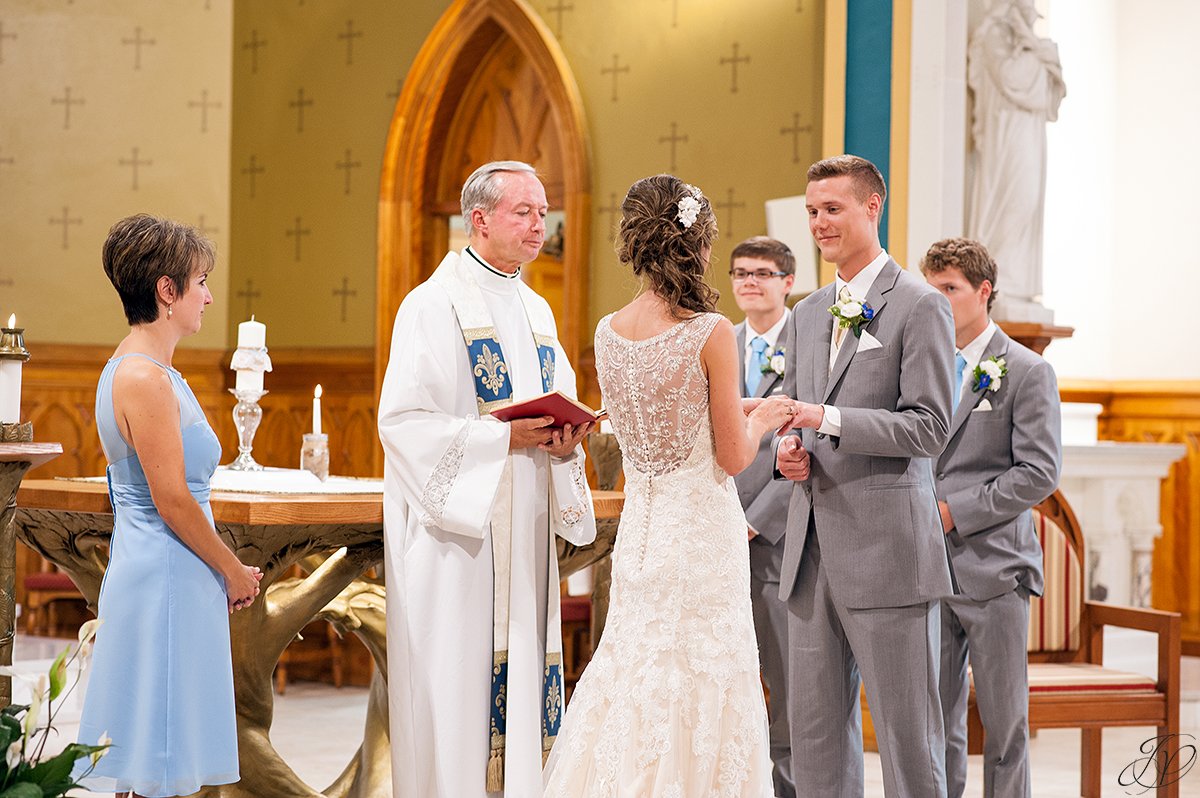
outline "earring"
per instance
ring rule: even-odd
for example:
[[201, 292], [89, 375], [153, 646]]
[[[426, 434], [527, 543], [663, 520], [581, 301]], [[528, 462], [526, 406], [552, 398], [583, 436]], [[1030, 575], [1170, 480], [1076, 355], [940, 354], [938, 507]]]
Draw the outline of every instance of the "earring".
[[168, 319], [172, 318], [173, 314], [173, 303], [168, 305], [168, 309], [167, 316]]

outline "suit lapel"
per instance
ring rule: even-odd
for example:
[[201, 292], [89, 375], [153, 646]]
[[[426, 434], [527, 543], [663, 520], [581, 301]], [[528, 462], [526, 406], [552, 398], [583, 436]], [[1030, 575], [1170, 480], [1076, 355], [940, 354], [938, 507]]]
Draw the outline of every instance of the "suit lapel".
[[[971, 414], [988, 392], [987, 390], [976, 391], [970, 390], [974, 380], [969, 373], [961, 389], [967, 393], [961, 399], [952, 419], [949, 432], [948, 444], [961, 429]], [[998, 326], [981, 357], [981, 362], [992, 357], [1002, 357], [1007, 351], [1009, 338]]]
[[836, 282], [822, 288], [814, 295], [818, 298], [813, 301], [821, 310], [815, 312], [819, 313], [816, 333], [813, 337], [815, 344], [812, 348], [813, 396], [824, 396], [829, 378], [829, 354], [832, 337], [832, 326], [829, 314], [823, 310], [833, 304]]
[[737, 344], [739, 368], [739, 383], [741, 396], [745, 397], [747, 393], [745, 376], [746, 372], [745, 354], [747, 321], [743, 320], [740, 324], [736, 325], [735, 329]]
[[[871, 321], [860, 328], [866, 330], [874, 325], [887, 302], [886, 294], [892, 290], [900, 274], [900, 267], [890, 258], [872, 284], [865, 299], [866, 303], [872, 307], [875, 313]], [[830, 395], [841, 379], [857, 351], [861, 339], [848, 329], [838, 352], [832, 371], [829, 372], [828, 381], [820, 394], [822, 403], [826, 403]], [[829, 325], [829, 333], [826, 337], [826, 364], [828, 353], [828, 345], [832, 338], [832, 330], [833, 326], [832, 321]]]

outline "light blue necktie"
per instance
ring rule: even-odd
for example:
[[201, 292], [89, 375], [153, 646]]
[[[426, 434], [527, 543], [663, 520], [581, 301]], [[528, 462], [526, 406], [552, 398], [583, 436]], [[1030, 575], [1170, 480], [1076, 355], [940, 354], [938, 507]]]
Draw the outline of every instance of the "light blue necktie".
[[767, 361], [765, 354], [767, 343], [762, 337], [755, 336], [751, 341], [752, 356], [745, 382], [748, 396], [754, 397], [762, 379], [762, 369]]
[[955, 379], [954, 382], [954, 390], [952, 395], [953, 403], [953, 410], [956, 410], [960, 402], [963, 384], [963, 372], [966, 366], [966, 361], [961, 352], [956, 354], [954, 370]]

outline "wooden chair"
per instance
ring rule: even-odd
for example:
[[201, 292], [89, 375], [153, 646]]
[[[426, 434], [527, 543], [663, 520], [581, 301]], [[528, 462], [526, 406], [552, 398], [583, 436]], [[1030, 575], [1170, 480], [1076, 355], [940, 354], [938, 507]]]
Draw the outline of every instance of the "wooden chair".
[[[69, 601], [79, 604], [86, 610], [86, 600], [68, 574], [59, 570], [55, 565], [44, 559], [40, 559], [39, 572], [26, 575], [23, 581], [25, 593], [25, 632], [32, 635], [56, 635], [61, 634], [57, 609], [60, 602]], [[73, 629], [66, 633], [72, 635]]]
[[[1085, 543], [1077, 519], [1061, 493], [1057, 491], [1034, 509], [1035, 526], [1044, 552], [1045, 594], [1031, 599], [1029, 634], [1029, 719], [1031, 732], [1041, 728], [1081, 728], [1081, 796], [1095, 798], [1101, 795], [1101, 732], [1105, 726], [1152, 726], [1164, 743], [1159, 750], [1159, 774], [1181, 764], [1171, 759], [1178, 751], [1181, 646], [1179, 613], [1119, 606], [1085, 600]], [[1103, 634], [1106, 626], [1143, 630], [1157, 635], [1157, 679], [1103, 667]], [[968, 739], [971, 752], [981, 752], [983, 732], [972, 693], [969, 706]], [[1158, 798], [1178, 798], [1179, 782], [1166, 775], [1156, 789]], [[1129, 758], [1145, 754], [1131, 750]]]

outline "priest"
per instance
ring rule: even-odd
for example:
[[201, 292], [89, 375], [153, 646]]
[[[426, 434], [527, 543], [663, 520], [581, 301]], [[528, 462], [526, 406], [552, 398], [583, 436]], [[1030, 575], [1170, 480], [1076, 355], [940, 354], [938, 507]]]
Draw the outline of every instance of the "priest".
[[483, 165], [468, 178], [462, 190], [462, 212], [470, 244], [461, 252], [449, 252], [430, 278], [407, 295], [397, 313], [377, 419], [386, 457], [384, 503], [389, 701], [394, 795], [398, 798], [470, 798], [541, 795], [541, 767], [557, 732], [562, 706], [561, 634], [554, 534], [580, 546], [594, 540], [595, 522], [580, 443], [592, 425], [553, 427], [549, 417], [497, 421], [490, 411], [554, 389], [575, 397], [575, 375], [556, 337], [556, 323], [547, 302], [520, 280], [520, 268], [535, 258], [545, 238], [546, 194], [532, 166], [505, 160]]

